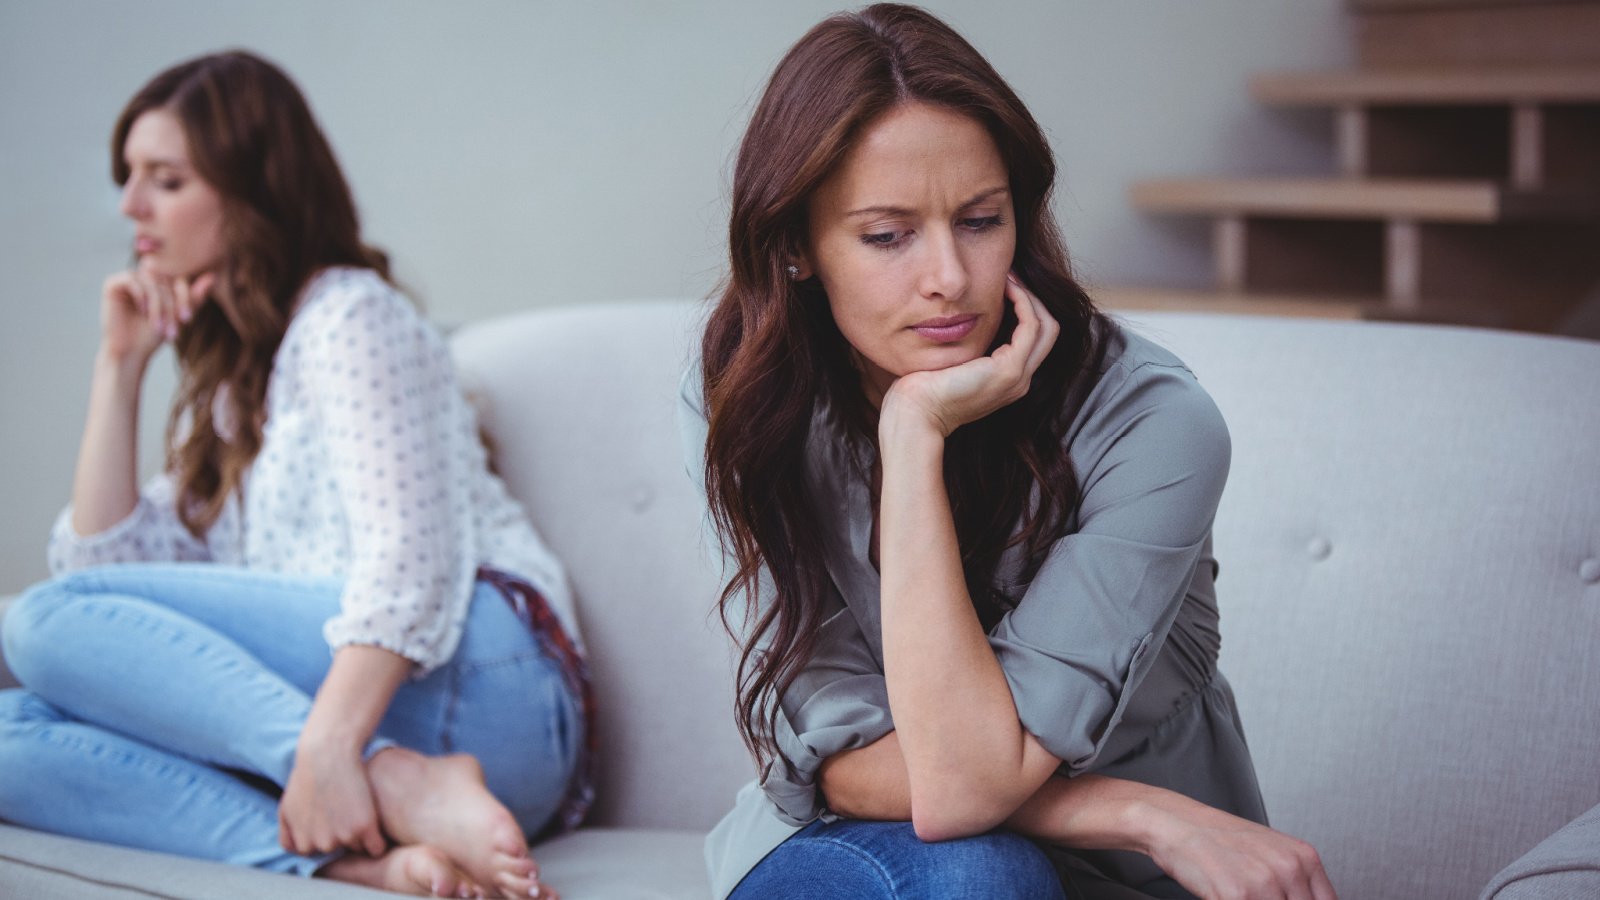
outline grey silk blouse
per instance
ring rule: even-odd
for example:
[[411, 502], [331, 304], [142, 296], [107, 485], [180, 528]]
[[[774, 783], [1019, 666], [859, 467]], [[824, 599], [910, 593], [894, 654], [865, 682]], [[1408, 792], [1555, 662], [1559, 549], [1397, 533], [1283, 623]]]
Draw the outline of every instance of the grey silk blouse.
[[[990, 642], [1010, 686], [1021, 724], [1062, 761], [1058, 776], [1095, 772], [1171, 788], [1238, 815], [1265, 822], [1265, 815], [1230, 689], [1215, 667], [1220, 645], [1210, 530], [1228, 470], [1231, 443], [1219, 410], [1180, 359], [1119, 325], [1106, 334], [1107, 355], [1068, 434], [1070, 459], [1082, 492], [1081, 507], [1031, 583], [1020, 582], [1022, 559], [1015, 549], [1001, 558], [997, 585], [1015, 604], [990, 633]], [[784, 757], [739, 795], [734, 809], [708, 837], [706, 853], [716, 895], [723, 898], [760, 859], [802, 825], [828, 813], [815, 780], [821, 762], [834, 754], [870, 744], [894, 729], [883, 673], [879, 575], [868, 558], [872, 511], [868, 479], [871, 449], [856, 447], [825, 408], [816, 415], [807, 446], [808, 483], [824, 520], [826, 565], [833, 582], [814, 657], [782, 698], [776, 739]], [[1048, 848], [1064, 879], [1088, 896], [1187, 896], [1143, 855], [1071, 852]], [[681, 423], [692, 477], [700, 482], [706, 428], [697, 369], [691, 368], [681, 387]]]

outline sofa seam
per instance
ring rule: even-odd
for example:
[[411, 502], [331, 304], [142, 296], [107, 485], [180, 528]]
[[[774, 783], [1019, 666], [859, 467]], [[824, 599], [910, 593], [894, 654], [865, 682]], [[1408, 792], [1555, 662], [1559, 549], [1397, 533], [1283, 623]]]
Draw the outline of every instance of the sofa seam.
[[127, 884], [88, 876], [66, 869], [4, 854], [0, 854], [0, 859], [20, 866], [65, 877], [77, 882], [97, 885], [103, 887], [129, 891], [160, 900], [184, 900], [184, 898], [173, 894], [158, 892]]

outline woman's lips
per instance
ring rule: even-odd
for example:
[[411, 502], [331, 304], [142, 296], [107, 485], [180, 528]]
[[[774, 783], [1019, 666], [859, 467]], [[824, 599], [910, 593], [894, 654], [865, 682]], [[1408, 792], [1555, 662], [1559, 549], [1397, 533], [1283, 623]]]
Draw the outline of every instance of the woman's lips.
[[925, 338], [938, 343], [953, 343], [966, 337], [975, 326], [979, 316], [973, 314], [960, 315], [927, 319], [910, 327]]
[[156, 252], [160, 246], [160, 242], [153, 238], [143, 236], [136, 238], [135, 245], [135, 250], [137, 254], [147, 254]]

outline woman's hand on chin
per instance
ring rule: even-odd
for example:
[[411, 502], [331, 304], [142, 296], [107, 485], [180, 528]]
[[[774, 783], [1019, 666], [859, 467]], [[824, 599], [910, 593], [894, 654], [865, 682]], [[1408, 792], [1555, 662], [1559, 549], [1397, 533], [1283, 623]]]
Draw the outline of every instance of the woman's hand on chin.
[[114, 273], [103, 282], [101, 308], [102, 348], [114, 360], [144, 363], [165, 341], [175, 339], [180, 329], [207, 299], [215, 280], [211, 272], [202, 273], [192, 278], [173, 278], [157, 274], [146, 264], [135, 269]]
[[1033, 376], [1055, 343], [1060, 327], [1037, 298], [1021, 284], [1014, 274], [1007, 275], [1006, 295], [1015, 308], [1017, 324], [1010, 341], [990, 354], [946, 369], [910, 373], [897, 379], [884, 397], [880, 413], [880, 439], [888, 439], [904, 426], [933, 429], [944, 439], [961, 426], [980, 419], [1026, 396]]

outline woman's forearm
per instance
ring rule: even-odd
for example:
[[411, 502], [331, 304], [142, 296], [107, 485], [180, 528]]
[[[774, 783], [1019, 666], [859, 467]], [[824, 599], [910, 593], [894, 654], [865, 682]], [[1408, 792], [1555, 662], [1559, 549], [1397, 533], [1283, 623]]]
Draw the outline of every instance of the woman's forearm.
[[[1084, 775], [1074, 778], [1048, 777], [1003, 823], [1009, 829], [1045, 842], [1069, 848], [1149, 852], [1153, 836], [1165, 808], [1186, 800], [1169, 791], [1136, 782], [1095, 775]], [[909, 779], [897, 732], [892, 732], [869, 746], [836, 754], [824, 763], [818, 778], [830, 811], [849, 818], [888, 821], [910, 821], [912, 810]]]
[[347, 645], [336, 651], [328, 673], [316, 695], [301, 737], [302, 748], [314, 745], [320, 750], [359, 752], [376, 731], [388, 708], [396, 691], [409, 675], [414, 665], [409, 659], [382, 648], [362, 645]]
[[1022, 728], [1008, 684], [974, 610], [967, 590], [943, 473], [943, 435], [922, 425], [886, 418], [879, 423], [882, 483], [879, 518], [884, 662], [887, 689], [908, 779], [912, 820], [924, 838], [937, 839], [980, 833], [1001, 823], [1029, 798], [1060, 763]]
[[102, 349], [96, 358], [92, 377], [89, 406], [75, 473], [72, 495], [72, 528], [80, 535], [96, 534], [118, 523], [135, 509], [139, 497], [137, 475], [137, 440], [139, 405], [146, 359], [113, 356]]

